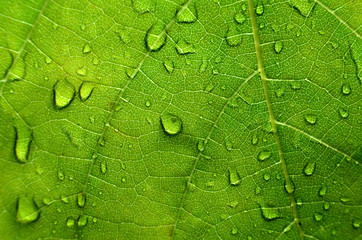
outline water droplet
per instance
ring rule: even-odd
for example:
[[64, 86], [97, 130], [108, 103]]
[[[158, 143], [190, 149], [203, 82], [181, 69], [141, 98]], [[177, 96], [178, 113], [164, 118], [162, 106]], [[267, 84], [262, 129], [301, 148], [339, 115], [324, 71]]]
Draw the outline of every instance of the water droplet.
[[94, 65], [98, 65], [99, 63], [99, 59], [96, 57], [94, 57], [92, 61], [92, 62]]
[[58, 174], [58, 179], [61, 181], [63, 181], [65, 178], [63, 171], [60, 171], [59, 169]]
[[353, 222], [353, 227], [355, 228], [359, 228], [361, 224], [361, 220], [355, 219]]
[[159, 51], [163, 46], [166, 42], [166, 35], [165, 26], [163, 23], [159, 22], [150, 27], [152, 28], [150, 28], [147, 32], [146, 37], [146, 44], [147, 48], [151, 51]]
[[205, 147], [204, 144], [205, 146], [204, 141], [205, 140], [199, 140], [197, 146], [197, 147], [200, 152], [204, 151]]
[[85, 24], [81, 24], [80, 27], [80, 28], [83, 32], [86, 28], [86, 25]]
[[279, 173], [276, 174], [276, 179], [280, 180], [281, 178], [281, 174]]
[[298, 81], [294, 81], [296, 82], [292, 82], [291, 85], [290, 83], [292, 90], [297, 90], [301, 89], [301, 83]]
[[44, 200], [42, 200], [45, 205], [49, 205], [51, 202], [50, 198], [46, 198], [48, 197], [44, 198], [42, 199]]
[[231, 230], [231, 234], [234, 235], [236, 235], [238, 233], [238, 229], [235, 227], [234, 226]]
[[326, 194], [327, 188], [324, 186], [322, 186], [319, 190], [319, 194], [320, 196], [324, 196]]
[[131, 38], [129, 33], [126, 29], [122, 29], [118, 31], [118, 35], [120, 39], [124, 44], [128, 44], [131, 40]]
[[132, 0], [134, 10], [138, 13], [143, 14], [141, 13], [152, 12], [155, 10], [156, 2], [152, 0]]
[[68, 228], [69, 227], [70, 228], [74, 226], [75, 222], [75, 219], [72, 217], [68, 217], [66, 224]]
[[233, 25], [231, 26], [229, 26], [229, 28], [226, 34], [226, 40], [229, 45], [234, 47], [235, 46], [240, 45], [242, 41], [242, 37], [240, 33], [238, 32], [237, 28]]
[[124, 178], [123, 176], [121, 179], [122, 182], [125, 182], [126, 180], [125, 176]]
[[271, 152], [267, 151], [261, 151], [258, 155], [258, 159], [259, 161], [263, 161], [269, 159], [271, 156]]
[[196, 8], [194, 4], [191, 4], [185, 8], [180, 10], [177, 14], [176, 21], [182, 23], [192, 23], [196, 22], [197, 18], [197, 13]]
[[296, 200], [296, 203], [298, 206], [302, 206], [303, 204], [302, 200], [303, 199], [299, 198]]
[[182, 39], [178, 41], [176, 45], [176, 49], [178, 54], [182, 55], [196, 53], [196, 51], [195, 47], [191, 44], [187, 42], [183, 39]]
[[90, 52], [91, 52], [91, 48], [89, 44], [87, 42], [83, 47], [83, 53], [86, 54]]
[[52, 63], [52, 59], [51, 58], [47, 56], [45, 59], [45, 62], [48, 64]]
[[93, 217], [93, 223], [96, 223], [98, 220], [96, 217]]
[[279, 98], [283, 96], [284, 95], [284, 91], [285, 91], [283, 87], [280, 88], [275, 91], [276, 96]]
[[330, 207], [330, 203], [329, 202], [325, 202], [323, 206], [325, 210], [329, 210]]
[[239, 203], [238, 201], [231, 201], [233, 202], [229, 202], [228, 205], [228, 206], [232, 208], [236, 208]]
[[173, 61], [169, 60], [171, 59], [166, 59], [163, 64], [165, 68], [170, 74], [172, 73], [174, 69], [174, 65]]
[[208, 61], [204, 59], [203, 61], [202, 59], [202, 64], [200, 66], [200, 72], [204, 72], [206, 69], [208, 65]]
[[316, 115], [314, 114], [306, 114], [304, 117], [307, 122], [312, 125], [314, 125], [316, 123], [317, 119]]
[[15, 128], [16, 134], [15, 152], [16, 158], [19, 162], [24, 163], [28, 162], [28, 159], [30, 147], [32, 139], [32, 131], [27, 126], [23, 126], [21, 127]]
[[230, 139], [228, 137], [225, 141], [225, 146], [228, 151], [231, 151], [233, 147], [233, 145]]
[[61, 196], [61, 201], [64, 203], [68, 204], [69, 202], [69, 198], [65, 196]]
[[81, 86], [80, 87], [79, 91], [79, 95], [82, 101], [84, 101], [88, 99], [92, 93], [94, 88], [94, 84], [89, 82], [83, 82]]
[[107, 170], [107, 166], [105, 162], [101, 162], [100, 165], [100, 169], [103, 174], [105, 174]]
[[54, 87], [54, 100], [56, 108], [61, 109], [66, 107], [70, 104], [73, 99], [75, 94], [75, 90], [73, 86], [66, 80], [61, 80], [63, 81], [59, 81]]
[[340, 108], [339, 111], [340, 116], [343, 118], [347, 118], [349, 115], [348, 111], [345, 109]]
[[346, 202], [350, 201], [350, 199], [346, 197], [342, 197], [340, 198], [341, 202], [346, 203]]
[[351, 92], [351, 88], [349, 84], [343, 84], [342, 86], [342, 90], [341, 88], [343, 94], [345, 95], [349, 95]]
[[257, 186], [255, 190], [255, 194], [257, 195], [261, 193], [261, 188]]
[[80, 76], [85, 76], [87, 74], [87, 70], [86, 67], [82, 67], [80, 68], [75, 72]]
[[77, 197], [77, 203], [79, 207], [84, 207], [85, 203], [85, 194], [82, 192], [78, 194]]
[[323, 215], [322, 214], [317, 212], [317, 213], [314, 214], [314, 217], [316, 221], [321, 221], [323, 217]]
[[213, 187], [215, 184], [215, 182], [213, 181], [209, 181], [206, 183], [206, 187]]
[[251, 141], [253, 145], [256, 145], [258, 142], [258, 137], [255, 135], [254, 134]]
[[219, 73], [219, 69], [217, 68], [213, 68], [212, 73], [214, 75], [218, 75]]
[[180, 118], [172, 114], [166, 113], [161, 116], [161, 122], [164, 129], [167, 133], [171, 135], [175, 135], [181, 132], [182, 128], [182, 122]]
[[316, 166], [316, 162], [308, 162], [305, 166], [303, 170], [305, 175], [310, 176], [314, 173]]
[[40, 212], [36, 204], [33, 199], [33, 198], [25, 196], [21, 196], [18, 198], [17, 209], [17, 213], [16, 215], [17, 221], [23, 224], [27, 224], [33, 222], [39, 218]]
[[57, 212], [60, 213], [63, 211], [59, 208], [57, 208]]
[[295, 186], [293, 181], [289, 181], [291, 182], [289, 186], [286, 182], [285, 182], [284, 186], [286, 191], [290, 194], [294, 193], [295, 189]]
[[263, 180], [269, 181], [271, 177], [270, 174], [264, 174], [263, 178], [265, 179]]
[[87, 225], [88, 219], [88, 217], [83, 215], [79, 217], [78, 220], [78, 225], [79, 227], [83, 227]]
[[147, 99], [145, 103], [146, 107], [150, 107], [151, 106], [151, 102], [148, 100]]
[[214, 88], [214, 85], [211, 83], [210, 83], [205, 87], [205, 91], [207, 92], [211, 92]]
[[234, 19], [237, 23], [242, 24], [246, 21], [246, 17], [244, 13], [239, 12], [235, 13], [234, 18]]
[[275, 220], [279, 218], [280, 218], [280, 213], [279, 209], [275, 208], [267, 207], [261, 207], [262, 215], [265, 220], [270, 221]]
[[282, 51], [283, 47], [283, 43], [281, 41], [277, 41], [276, 43], [275, 41], [274, 48], [275, 52], [278, 54]]
[[256, 8], [256, 11], [257, 15], [262, 15], [264, 12], [264, 8], [263, 4], [259, 2]]
[[240, 184], [241, 180], [240, 176], [239, 175], [239, 174], [236, 169], [229, 169], [229, 180], [231, 185], [235, 186], [239, 184]]

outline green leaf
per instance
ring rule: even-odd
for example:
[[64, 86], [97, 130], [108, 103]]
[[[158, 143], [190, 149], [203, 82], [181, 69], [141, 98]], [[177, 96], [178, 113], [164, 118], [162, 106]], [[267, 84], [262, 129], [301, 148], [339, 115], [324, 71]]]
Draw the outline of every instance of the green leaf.
[[0, 239], [288, 239], [361, 239], [362, 193], [361, 171], [362, 155], [362, 89], [361, 85], [362, 39], [361, 1], [335, 0], [213, 0], [172, 0], [78, 1], [42, 0], [36, 1], [0, 0], [0, 213]]

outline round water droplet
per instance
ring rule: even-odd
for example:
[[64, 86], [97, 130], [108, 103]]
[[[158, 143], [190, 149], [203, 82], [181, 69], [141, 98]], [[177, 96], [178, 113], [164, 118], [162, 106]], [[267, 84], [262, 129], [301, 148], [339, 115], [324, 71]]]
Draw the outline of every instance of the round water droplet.
[[85, 194], [82, 192], [83, 193], [79, 193], [77, 196], [77, 203], [79, 207], [84, 207], [85, 203]]
[[169, 113], [166, 113], [161, 116], [161, 123], [163, 127], [163, 128], [167, 133], [171, 135], [175, 135], [181, 132], [182, 128], [182, 122], [180, 118], [174, 115]]
[[79, 95], [82, 101], [84, 101], [88, 99], [91, 95], [94, 89], [94, 84], [89, 82], [83, 82], [81, 86], [80, 87], [79, 91]]
[[306, 114], [304, 117], [305, 119], [309, 124], [314, 125], [317, 121], [317, 116], [314, 114]]
[[274, 48], [275, 52], [278, 54], [282, 51], [283, 47], [283, 43], [281, 41], [277, 41], [276, 43], [275, 41]]
[[238, 229], [235, 227], [234, 226], [231, 230], [231, 234], [234, 235], [236, 235], [238, 233]]
[[42, 199], [44, 200], [42, 200], [45, 205], [49, 205], [51, 202], [50, 198], [46, 198], [48, 197], [44, 198]]
[[61, 80], [63, 81], [60, 81], [55, 85], [53, 90], [54, 92], [54, 100], [56, 108], [61, 109], [66, 107], [70, 104], [73, 99], [75, 94], [75, 90], [73, 86], [66, 80]]
[[321, 221], [323, 217], [323, 215], [322, 214], [317, 212], [317, 213], [314, 214], [314, 217], [316, 221]]
[[98, 65], [99, 63], [99, 59], [96, 57], [94, 57], [92, 61], [92, 62], [94, 65]]
[[353, 222], [353, 227], [355, 228], [359, 228], [361, 224], [361, 220], [355, 219]]
[[341, 88], [343, 94], [345, 95], [349, 95], [351, 92], [351, 88], [349, 84], [343, 84], [342, 86], [342, 90]]
[[320, 196], [324, 196], [326, 194], [327, 188], [324, 186], [320, 188], [319, 193]]
[[279, 218], [280, 218], [280, 213], [279, 209], [275, 208], [267, 207], [261, 207], [262, 215], [265, 220], [270, 221], [275, 220]]
[[46, 56], [45, 61], [48, 65], [49, 64], [52, 63], [52, 59], [50, 57]]
[[259, 161], [263, 161], [269, 159], [271, 156], [271, 152], [267, 151], [261, 151], [258, 155], [258, 159]]
[[239, 174], [236, 169], [233, 169], [229, 168], [229, 181], [231, 185], [235, 186], [240, 184], [241, 180], [240, 176], [239, 175]]
[[90, 52], [91, 52], [91, 48], [89, 44], [87, 42], [83, 47], [83, 53], [86, 54]]
[[246, 17], [244, 13], [239, 12], [235, 13], [234, 18], [234, 19], [237, 23], [242, 24], [246, 21]]
[[165, 26], [163, 23], [159, 22], [150, 27], [152, 28], [150, 28], [147, 32], [146, 37], [146, 44], [147, 48], [151, 51], [158, 51], [163, 47], [166, 42], [166, 35]]
[[339, 111], [340, 116], [343, 118], [347, 118], [349, 115], [348, 111], [345, 109], [340, 108]]
[[177, 13], [176, 20], [177, 22], [184, 23], [192, 23], [196, 22], [197, 18], [197, 13], [196, 8], [194, 4], [191, 4], [186, 7], [187, 8], [183, 8]]
[[148, 99], [145, 103], [146, 107], [150, 107], [151, 105], [151, 103]]
[[68, 217], [66, 224], [68, 228], [69, 227], [70, 228], [74, 226], [75, 222], [75, 219], [72, 217]]
[[25, 196], [21, 196], [18, 198], [17, 209], [17, 213], [16, 215], [17, 221], [23, 224], [27, 224], [33, 222], [39, 218], [40, 212], [36, 204], [33, 199], [33, 198]]
[[303, 170], [304, 174], [308, 176], [310, 176], [314, 173], [316, 166], [316, 162], [308, 162], [305, 166]]
[[257, 8], [256, 6], [256, 11], [257, 15], [262, 15], [264, 12], [264, 7], [262, 3], [258, 3]]

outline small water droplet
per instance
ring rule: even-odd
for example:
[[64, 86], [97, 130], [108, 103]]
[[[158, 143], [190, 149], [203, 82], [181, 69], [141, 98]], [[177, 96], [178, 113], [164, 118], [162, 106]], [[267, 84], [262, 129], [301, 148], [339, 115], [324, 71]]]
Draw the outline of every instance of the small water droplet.
[[43, 198], [42, 200], [45, 205], [49, 205], [51, 203], [51, 199], [46, 197], [47, 198]]
[[87, 225], [88, 219], [88, 217], [83, 215], [81, 215], [78, 219], [78, 225], [79, 227], [83, 227]]
[[93, 223], [96, 223], [98, 220], [96, 217], [93, 217]]
[[52, 63], [52, 59], [51, 58], [47, 56], [45, 59], [45, 62], [48, 64]]
[[285, 91], [283, 87], [280, 88], [275, 91], [276, 96], [279, 98], [283, 96], [284, 95], [284, 91]]
[[174, 62], [172, 60], [168, 59], [166, 59], [163, 64], [166, 70], [171, 74], [173, 72], [174, 68]]
[[255, 135], [253, 135], [251, 142], [254, 146], [255, 145], [258, 143], [258, 137]]
[[69, 198], [65, 196], [61, 196], [61, 201], [64, 203], [68, 204], [69, 202]]
[[240, 176], [239, 175], [239, 174], [236, 169], [229, 169], [229, 180], [231, 185], [235, 186], [239, 184], [240, 184], [241, 180]]
[[345, 203], [351, 200], [347, 197], [342, 197], [340, 198], [341, 202]]
[[72, 217], [68, 217], [66, 224], [68, 228], [69, 227], [70, 228], [74, 226], [75, 222], [75, 219]]
[[123, 162], [121, 162], [121, 167], [124, 171], [126, 168], [125, 163]]
[[267, 207], [261, 207], [262, 215], [265, 220], [270, 221], [275, 220], [279, 218], [280, 218], [280, 213], [279, 209], [275, 208]]
[[283, 47], [283, 42], [279, 41], [277, 41], [276, 43], [275, 41], [274, 48], [275, 52], [278, 54], [282, 51]]
[[83, 82], [80, 87], [79, 91], [79, 95], [82, 101], [84, 101], [88, 99], [91, 95], [94, 89], [94, 84], [89, 82]]
[[206, 187], [213, 187], [215, 184], [215, 182], [213, 181], [209, 181], [206, 183]]
[[290, 83], [292, 90], [297, 90], [301, 89], [301, 83], [298, 81], [294, 81], [296, 82], [292, 82], [291, 85]]
[[171, 135], [175, 135], [181, 132], [182, 128], [182, 122], [180, 118], [174, 115], [169, 113], [164, 113], [166, 114], [161, 115], [161, 121], [163, 128], [167, 133]]
[[225, 141], [225, 146], [228, 151], [231, 151], [233, 147], [233, 145], [230, 139], [228, 137]]
[[340, 108], [339, 111], [340, 116], [343, 118], [347, 118], [349, 115], [348, 111], [346, 109]]
[[214, 75], [218, 75], [219, 73], [219, 69], [217, 68], [213, 68], [212, 73]]
[[239, 203], [238, 201], [232, 201], [228, 203], [228, 206], [232, 208], [236, 208]]
[[235, 13], [234, 18], [234, 19], [238, 24], [242, 24], [246, 21], [246, 17], [244, 13], [239, 12]]
[[204, 72], [206, 69], [208, 65], [208, 62], [205, 58], [204, 60], [203, 58], [202, 63], [200, 66], [200, 72]]
[[21, 196], [18, 198], [17, 207], [17, 213], [16, 215], [17, 221], [23, 224], [27, 224], [33, 222], [37, 220], [40, 214], [40, 211], [35, 203], [33, 198], [26, 196]]
[[324, 186], [322, 186], [319, 190], [319, 194], [320, 196], [324, 196], [326, 194], [327, 188]]
[[323, 217], [323, 215], [322, 214], [317, 212], [317, 213], [314, 214], [314, 217], [316, 221], [321, 221]]
[[80, 76], [85, 76], [87, 74], [87, 70], [86, 67], [82, 67], [80, 68], [75, 72]]
[[258, 185], [255, 190], [255, 194], [257, 195], [261, 193], [261, 189]]
[[183, 39], [182, 39], [178, 41], [176, 45], [176, 49], [178, 54], [182, 55], [196, 53], [196, 51], [195, 47], [191, 44], [187, 42]]
[[265, 179], [263, 180], [269, 181], [271, 177], [270, 174], [264, 174], [263, 178]]
[[262, 15], [264, 12], [264, 8], [263, 4], [259, 2], [256, 8], [256, 11], [257, 15]]
[[205, 91], [207, 92], [211, 92], [214, 88], [214, 85], [211, 83], [210, 83], [205, 87]]
[[263, 161], [269, 159], [271, 156], [271, 152], [267, 151], [261, 151], [258, 155], [258, 159], [259, 161]]
[[82, 192], [78, 194], [77, 197], [77, 203], [79, 207], [84, 207], [85, 203], [85, 194]]
[[236, 27], [233, 25], [231, 26], [229, 26], [229, 28], [226, 34], [226, 40], [229, 45], [233, 47], [237, 46], [237, 45], [241, 44], [242, 40], [242, 36], [241, 35], [238, 31]]
[[107, 166], [105, 162], [101, 162], [100, 165], [100, 169], [103, 174], [105, 174], [107, 170]]
[[136, 12], [141, 14], [144, 13], [149, 12], [153, 12], [155, 10], [156, 2], [152, 0], [132, 0], [133, 7]]
[[85, 24], [81, 24], [80, 27], [80, 28], [83, 32], [86, 28], [86, 25]]
[[192, 23], [196, 22], [197, 18], [197, 12], [196, 8], [194, 4], [191, 4], [185, 8], [181, 9], [177, 14], [176, 19], [177, 22], [184, 23]]
[[58, 179], [61, 181], [63, 181], [65, 178], [63, 171], [59, 170], [58, 173]]
[[235, 227], [234, 226], [231, 230], [231, 234], [234, 235], [236, 235], [238, 233], [238, 229]]
[[305, 166], [303, 170], [305, 175], [310, 176], [314, 173], [316, 166], [316, 162], [308, 162]]
[[200, 152], [204, 151], [205, 147], [204, 140], [199, 140], [197, 146], [197, 147]]
[[325, 210], [329, 210], [330, 207], [330, 203], [329, 202], [325, 202], [323, 206]]
[[290, 194], [294, 193], [295, 189], [295, 186], [293, 181], [289, 181], [291, 182], [289, 186], [286, 182], [285, 182], [284, 186], [286, 191]]
[[87, 42], [83, 47], [83, 53], [86, 54], [90, 52], [91, 52], [91, 48], [89, 44]]
[[151, 51], [159, 51], [163, 46], [166, 42], [166, 37], [165, 26], [163, 23], [159, 22], [150, 27], [152, 28], [150, 28], [147, 32], [146, 37], [146, 44], [147, 48]]
[[94, 65], [98, 65], [99, 63], [99, 59], [96, 57], [94, 57], [92, 61], [92, 62]]
[[297, 198], [296, 203], [298, 206], [302, 206], [303, 204], [302, 199], [301, 198]]
[[355, 228], [359, 228], [361, 224], [361, 220], [355, 219], [353, 222], [353, 227]]
[[304, 117], [305, 119], [309, 124], [314, 125], [317, 121], [317, 116], [314, 114], [306, 114]]
[[28, 162], [30, 147], [32, 139], [32, 131], [27, 126], [23, 126], [21, 127], [15, 128], [16, 133], [15, 152], [16, 158], [19, 162], [24, 163]]
[[342, 86], [342, 90], [341, 88], [343, 94], [345, 95], [349, 95], [351, 92], [351, 88], [349, 84], [343, 84]]

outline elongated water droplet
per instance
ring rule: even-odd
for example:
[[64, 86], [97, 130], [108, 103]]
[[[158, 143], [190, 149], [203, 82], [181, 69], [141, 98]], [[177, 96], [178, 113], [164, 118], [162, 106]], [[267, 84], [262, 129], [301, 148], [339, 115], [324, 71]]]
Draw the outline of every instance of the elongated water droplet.
[[205, 140], [199, 140], [197, 145], [198, 149], [200, 152], [204, 151], [205, 147], [204, 144], [205, 146], [204, 141]]
[[347, 197], [342, 197], [340, 198], [341, 202], [345, 203], [351, 200]]
[[72, 217], [68, 217], [66, 224], [68, 228], [69, 227], [70, 228], [74, 226], [75, 222], [75, 219]]
[[75, 90], [73, 86], [66, 80], [62, 80], [57, 83], [54, 88], [54, 100], [56, 108], [61, 109], [66, 107], [70, 104], [73, 99], [75, 94]]
[[322, 196], [324, 196], [326, 194], [327, 188], [324, 186], [322, 186], [319, 191], [319, 195]]
[[105, 162], [101, 162], [100, 167], [102, 173], [105, 174], [107, 170], [107, 166]]
[[180, 118], [174, 115], [169, 113], [166, 113], [161, 116], [161, 122], [164, 129], [167, 133], [171, 135], [175, 135], [181, 132], [182, 128], [182, 122]]
[[79, 193], [77, 196], [77, 203], [79, 207], [84, 207], [85, 203], [85, 194], [83, 193]]
[[178, 41], [176, 45], [176, 49], [178, 54], [182, 55], [196, 53], [196, 51], [195, 47], [191, 44], [187, 42], [183, 39], [182, 39]]
[[305, 166], [303, 170], [305, 175], [310, 176], [314, 173], [316, 167], [316, 163], [314, 162], [308, 162]]
[[303, 203], [301, 198], [297, 198], [296, 202], [298, 206], [302, 206], [303, 204]]
[[88, 99], [91, 95], [94, 89], [94, 84], [89, 82], [83, 82], [81, 86], [80, 87], [79, 91], [79, 95], [82, 101], [84, 101]]
[[251, 141], [253, 145], [256, 145], [258, 142], [258, 137], [255, 135], [254, 134]]
[[346, 109], [340, 108], [339, 111], [340, 116], [343, 118], [347, 118], [349, 115], [348, 111]]
[[280, 213], [279, 209], [270, 207], [261, 207], [262, 215], [265, 220], [270, 221], [275, 220], [279, 218], [280, 218]]
[[90, 52], [91, 52], [91, 48], [89, 44], [87, 42], [83, 47], [83, 53], [86, 54]]
[[168, 59], [166, 59], [163, 64], [166, 70], [171, 74], [173, 72], [174, 68], [174, 62], [172, 60]]
[[[23, 59], [19, 58], [15, 63], [12, 59], [11, 61], [12, 61], [14, 65], [12, 67], [11, 72], [9, 75], [9, 81], [18, 80], [24, 79], [26, 75], [26, 65]], [[7, 71], [6, 69], [5, 71]]]
[[317, 120], [317, 116], [314, 114], [306, 114], [304, 117], [307, 122], [312, 125], [313, 125], [315, 124]]
[[17, 213], [16, 215], [17, 221], [23, 224], [27, 224], [33, 222], [39, 218], [40, 212], [36, 204], [33, 199], [33, 198], [26, 196], [21, 196], [18, 198], [17, 209]]
[[197, 18], [197, 12], [196, 8], [194, 4], [191, 4], [185, 8], [180, 10], [177, 14], [176, 21], [182, 23], [192, 23], [196, 22]]
[[255, 194], [257, 195], [261, 193], [261, 189], [258, 185], [255, 190]]
[[237, 23], [242, 24], [246, 21], [246, 17], [244, 13], [239, 12], [235, 13], [234, 18], [234, 19]]
[[295, 186], [293, 181], [290, 181], [290, 185], [285, 182], [284, 186], [286, 191], [290, 194], [294, 193], [295, 189]]
[[78, 220], [78, 225], [79, 227], [83, 227], [87, 225], [88, 219], [88, 217], [83, 215], [79, 217]]
[[257, 15], [262, 15], [264, 12], [264, 8], [263, 4], [259, 2], [256, 8], [256, 11]]
[[24, 126], [16, 128], [15, 129], [16, 133], [15, 152], [16, 157], [19, 162], [24, 163], [28, 162], [28, 159], [30, 147], [32, 139], [32, 133], [31, 129], [28, 128], [28, 126]]
[[283, 47], [283, 43], [281, 41], [277, 41], [276, 43], [275, 41], [274, 48], [275, 52], [278, 54], [282, 51]]
[[343, 94], [345, 95], [349, 95], [351, 92], [351, 88], [349, 84], [343, 84], [342, 86], [342, 90], [341, 88]]
[[147, 48], [151, 51], [159, 51], [163, 46], [166, 42], [166, 37], [165, 26], [163, 23], [159, 22], [150, 27], [146, 35], [146, 44]]
[[208, 65], [208, 62], [205, 58], [203, 61], [202, 59], [202, 64], [200, 66], [200, 72], [204, 72], [206, 69]]
[[314, 214], [314, 217], [316, 221], [321, 221], [323, 217], [323, 215], [322, 214], [317, 212], [317, 213]]
[[267, 151], [261, 151], [258, 155], [258, 159], [259, 161], [263, 161], [269, 159], [271, 156], [271, 152]]
[[242, 36], [241, 35], [238, 31], [236, 27], [234, 25], [230, 25], [228, 30], [226, 34], [226, 40], [229, 45], [233, 47], [237, 46], [237, 45], [241, 44], [242, 40]]
[[241, 180], [240, 176], [239, 175], [239, 174], [236, 169], [229, 169], [229, 178], [230, 184], [235, 186], [239, 184], [240, 184]]
[[210, 83], [205, 87], [205, 91], [207, 92], [211, 92], [214, 88], [214, 85], [211, 83]]

